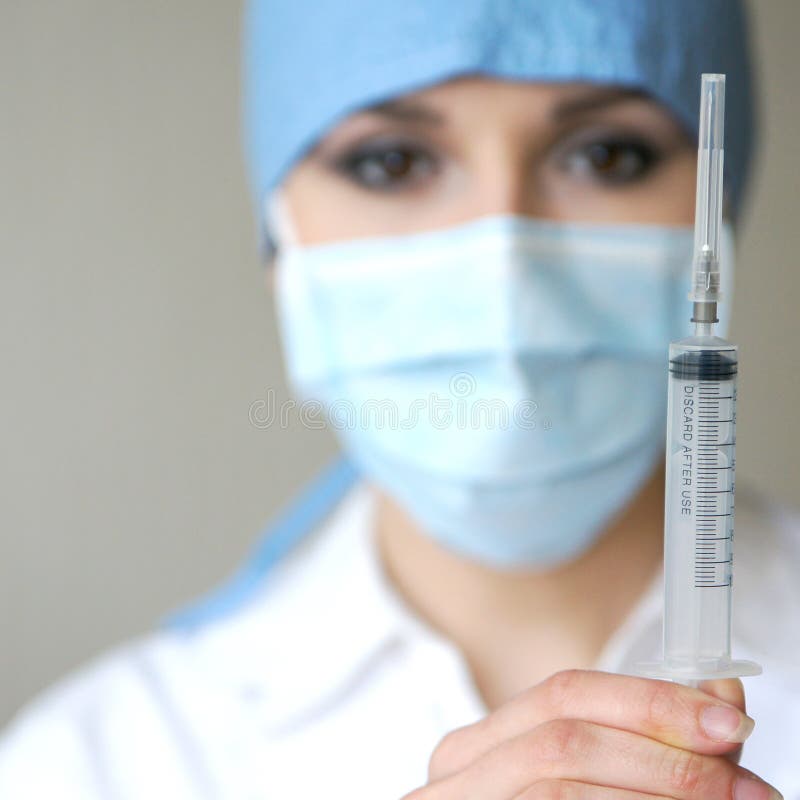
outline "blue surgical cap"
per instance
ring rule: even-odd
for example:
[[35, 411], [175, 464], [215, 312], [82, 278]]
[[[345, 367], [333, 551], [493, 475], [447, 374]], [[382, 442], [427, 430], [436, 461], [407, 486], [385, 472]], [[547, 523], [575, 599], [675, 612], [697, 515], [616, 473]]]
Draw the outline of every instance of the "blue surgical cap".
[[266, 198], [303, 154], [340, 119], [358, 109], [468, 73], [518, 80], [545, 81], [582, 81], [617, 84], [642, 89], [665, 104], [695, 137], [698, 125], [700, 74], [707, 71], [727, 74], [725, 186], [734, 216], [740, 203], [753, 147], [754, 119], [746, 16], [742, 0], [250, 0], [245, 17], [244, 78], [244, 130], [253, 192], [260, 216]]

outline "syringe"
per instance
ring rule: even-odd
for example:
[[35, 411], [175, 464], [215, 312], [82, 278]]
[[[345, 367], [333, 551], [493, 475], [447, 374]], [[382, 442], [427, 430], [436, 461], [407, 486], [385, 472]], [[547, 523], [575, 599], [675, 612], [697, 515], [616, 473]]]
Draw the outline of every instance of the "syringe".
[[720, 291], [720, 233], [722, 224], [725, 75], [702, 74], [701, 91], [694, 253], [692, 287], [689, 297], [693, 304], [694, 336], [670, 343], [666, 467], [664, 571], [665, 591], [662, 662], [640, 666], [640, 673], [695, 686], [702, 680], [760, 674], [762, 668], [753, 662], [731, 659], [731, 611], [733, 562], [735, 437], [738, 347], [714, 335]]

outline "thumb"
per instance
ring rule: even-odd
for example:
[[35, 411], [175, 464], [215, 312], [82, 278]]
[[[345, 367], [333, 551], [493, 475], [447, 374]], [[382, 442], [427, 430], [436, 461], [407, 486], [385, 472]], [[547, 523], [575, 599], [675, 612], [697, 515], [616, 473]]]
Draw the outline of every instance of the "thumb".
[[[741, 679], [730, 679], [711, 680], [702, 682], [698, 688], [702, 691], [718, 699], [735, 706], [746, 714], [746, 704], [743, 684]], [[742, 752], [742, 745], [724, 756], [738, 765]]]
[[728, 678], [704, 681], [700, 684], [699, 689], [709, 695], [735, 706], [746, 714], [745, 696], [743, 684], [741, 680], [737, 678]]

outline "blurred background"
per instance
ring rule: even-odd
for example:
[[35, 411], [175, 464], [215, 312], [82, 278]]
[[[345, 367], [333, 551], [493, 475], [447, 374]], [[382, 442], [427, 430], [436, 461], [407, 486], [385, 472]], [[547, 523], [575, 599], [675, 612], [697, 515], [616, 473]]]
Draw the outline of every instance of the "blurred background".
[[[294, 424], [260, 429], [250, 423], [250, 406], [274, 392], [276, 403], [286, 399], [273, 314], [259, 261], [239, 142], [239, 4], [200, 0], [117, 2], [106, 0], [6, 0], [0, 13], [0, 330], [3, 351], [0, 407], [0, 726], [32, 695], [64, 673], [124, 639], [148, 631], [166, 614], [223, 580], [242, 559], [269, 517], [335, 452], [330, 434]], [[800, 4], [793, 0], [752, 3], [761, 80], [763, 120], [761, 151], [741, 239], [732, 338], [742, 346], [736, 478], [794, 506], [798, 498], [800, 433], [794, 413], [800, 391], [798, 302], [800, 298], [800, 224], [796, 221], [800, 170], [800, 109], [795, 98], [800, 69]]]

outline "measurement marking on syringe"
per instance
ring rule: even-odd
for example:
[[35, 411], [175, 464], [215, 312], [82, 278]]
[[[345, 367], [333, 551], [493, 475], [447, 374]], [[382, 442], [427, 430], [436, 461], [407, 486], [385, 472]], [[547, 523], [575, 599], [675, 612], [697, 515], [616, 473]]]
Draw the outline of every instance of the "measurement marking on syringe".
[[722, 584], [709, 584], [703, 583], [699, 585], [696, 584], [696, 588], [726, 588], [730, 586], [730, 582]]
[[700, 514], [697, 514], [697, 518], [701, 518], [722, 517], [729, 517], [733, 515], [731, 513], [723, 514], [711, 514], [704, 513]]
[[[733, 569], [731, 562], [721, 562], [720, 564], [708, 567], [701, 570], [695, 570], [695, 581], [709, 581], [718, 580], [725, 577], [725, 573]], [[727, 568], [723, 565], [729, 564]]]
[[726, 514], [707, 514], [705, 513], [696, 515], [698, 519], [707, 519], [710, 517], [727, 517], [731, 516], [730, 511]]

